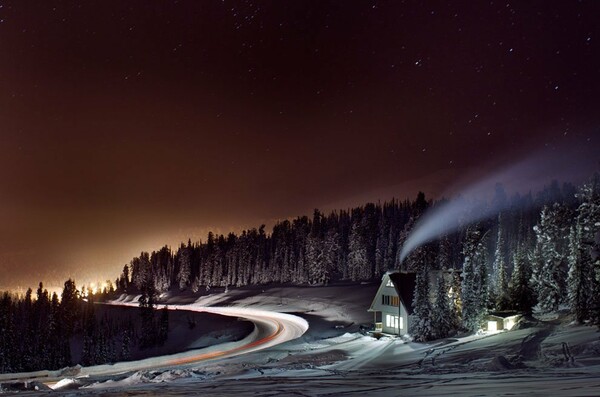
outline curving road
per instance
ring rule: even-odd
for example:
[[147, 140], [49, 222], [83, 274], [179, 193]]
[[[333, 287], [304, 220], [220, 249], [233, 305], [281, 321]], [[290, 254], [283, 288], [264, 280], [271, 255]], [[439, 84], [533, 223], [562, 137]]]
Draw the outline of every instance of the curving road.
[[200, 311], [229, 316], [240, 317], [253, 322], [255, 326], [254, 331], [248, 337], [244, 339], [244, 343], [236, 347], [217, 345], [218, 350], [210, 352], [197, 352], [189, 357], [173, 358], [167, 365], [179, 365], [220, 357], [229, 357], [247, 353], [264, 349], [295, 339], [303, 335], [308, 328], [308, 323], [303, 319], [297, 316], [281, 313], [247, 308], [225, 307], [201, 307], [196, 310], [187, 306], [174, 306], [175, 309], [182, 310]]
[[[194, 304], [188, 305], [168, 305], [169, 310], [181, 310], [211, 313], [242, 318], [253, 322], [255, 326], [254, 331], [240, 341], [223, 343], [205, 348], [169, 355], [154, 357], [141, 360], [85, 367], [75, 373], [71, 373], [63, 371], [40, 371], [32, 373], [8, 374], [0, 374], [0, 381], [23, 379], [37, 379], [49, 383], [68, 377], [105, 376], [137, 371], [191, 364], [214, 359], [236, 356], [265, 349], [297, 338], [303, 335], [309, 327], [307, 321], [297, 316], [288, 314], [257, 309], [236, 307], [206, 307]], [[138, 307], [138, 303], [111, 302], [110, 305], [129, 306]]]
[[[255, 329], [245, 338], [236, 342], [228, 342], [201, 349], [170, 355], [160, 356], [136, 361], [122, 362], [111, 365], [101, 365], [82, 368], [78, 376], [86, 376], [105, 375], [190, 364], [213, 359], [237, 356], [264, 349], [295, 339], [303, 335], [309, 327], [307, 321], [297, 316], [288, 314], [250, 308], [232, 307], [207, 307], [194, 304], [188, 305], [168, 305], [169, 310], [182, 310], [200, 312], [206, 312], [228, 316], [243, 318], [254, 323]], [[138, 303], [111, 302], [111, 305], [131, 306], [138, 307]], [[165, 307], [159, 305], [159, 309]]]

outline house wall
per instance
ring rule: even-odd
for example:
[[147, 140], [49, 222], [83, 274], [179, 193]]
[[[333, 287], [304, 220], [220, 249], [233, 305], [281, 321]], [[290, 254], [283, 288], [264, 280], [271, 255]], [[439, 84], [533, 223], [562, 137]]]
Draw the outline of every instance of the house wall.
[[496, 329], [499, 331], [504, 329], [509, 330], [513, 328], [516, 323], [517, 323], [521, 316], [520, 315], [516, 315], [508, 317], [501, 317], [494, 315], [487, 315], [482, 324], [482, 329], [489, 331], [489, 322], [493, 321], [496, 322]]
[[392, 306], [385, 307], [384, 305], [384, 309], [382, 311], [382, 317], [383, 327], [382, 331], [385, 333], [399, 335], [401, 330], [397, 329], [398, 328], [389, 327], [387, 324], [386, 317], [387, 315], [400, 317], [400, 307], [390, 307]]
[[[385, 274], [382, 279], [382, 283], [375, 296], [371, 306], [370, 311], [381, 312], [382, 332], [384, 333], [396, 335], [404, 335], [408, 333], [409, 319], [406, 308], [402, 303], [396, 290], [393, 285], [388, 286], [389, 276]], [[387, 326], [386, 319], [386, 315], [402, 317], [402, 321], [399, 318], [398, 325], [402, 322], [403, 327], [400, 329]], [[382, 296], [385, 295], [392, 297], [397, 297], [400, 306], [382, 305]]]
[[[383, 325], [382, 330], [385, 333], [397, 335], [401, 336], [407, 334], [410, 326], [409, 321], [410, 318], [404, 305], [401, 303], [399, 307], [383, 306], [382, 315], [382, 321]], [[400, 329], [396, 328], [388, 327], [386, 323], [386, 315], [399, 316], [398, 326], [403, 325]]]
[[390, 306], [382, 304], [381, 297], [383, 295], [398, 297], [398, 294], [393, 286], [389, 287], [386, 285], [389, 278], [386, 274], [382, 281], [380, 288], [379, 288], [371, 306], [371, 310], [376, 311], [380, 311], [382, 312], [390, 307]]
[[409, 333], [409, 330], [412, 325], [411, 322], [411, 317], [413, 316], [409, 316], [407, 311], [403, 305], [402, 311], [401, 309], [401, 314], [404, 320], [404, 328], [400, 330], [400, 335], [405, 335]]
[[517, 315], [509, 317], [508, 317], [504, 319], [504, 329], [511, 330], [521, 318], [523, 316]]

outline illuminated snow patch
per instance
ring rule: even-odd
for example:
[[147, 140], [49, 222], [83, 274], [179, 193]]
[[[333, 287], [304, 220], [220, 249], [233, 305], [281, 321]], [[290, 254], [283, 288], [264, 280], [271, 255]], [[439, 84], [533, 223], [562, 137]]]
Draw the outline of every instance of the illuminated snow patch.
[[59, 389], [67, 387], [76, 383], [75, 380], [74, 380], [70, 378], [66, 378], [62, 379], [55, 384], [49, 387], [53, 390], [59, 390]]

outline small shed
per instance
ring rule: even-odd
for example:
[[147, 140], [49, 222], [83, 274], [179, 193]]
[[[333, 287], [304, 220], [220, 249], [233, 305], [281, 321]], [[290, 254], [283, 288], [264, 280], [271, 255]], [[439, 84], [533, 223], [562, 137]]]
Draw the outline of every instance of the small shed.
[[482, 325], [482, 329], [490, 332], [506, 330], [511, 330], [514, 326], [519, 320], [522, 316], [519, 312], [490, 312], [486, 317]]

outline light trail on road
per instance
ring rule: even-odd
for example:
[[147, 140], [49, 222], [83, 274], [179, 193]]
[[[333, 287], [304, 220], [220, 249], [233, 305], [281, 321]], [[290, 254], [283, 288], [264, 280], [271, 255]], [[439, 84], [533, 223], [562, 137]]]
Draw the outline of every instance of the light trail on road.
[[[308, 322], [300, 317], [288, 314], [257, 309], [237, 307], [208, 307], [195, 304], [188, 305], [159, 305], [158, 310], [166, 307], [170, 310], [180, 310], [198, 312], [204, 312], [240, 318], [253, 322], [255, 326], [254, 330], [246, 337], [240, 341], [223, 343], [200, 349], [169, 355], [155, 357], [134, 361], [117, 363], [113, 365], [101, 365], [82, 368], [78, 376], [85, 376], [106, 375], [191, 364], [209, 360], [236, 356], [268, 348], [297, 338], [303, 335], [308, 328]], [[137, 302], [109, 302], [110, 305], [139, 307]]]
[[[254, 323], [254, 329], [250, 334], [240, 341], [222, 343], [204, 348], [175, 354], [153, 357], [140, 360], [83, 367], [75, 374], [68, 370], [46, 371], [39, 371], [30, 373], [0, 374], [0, 381], [19, 380], [43, 380], [46, 384], [51, 385], [64, 378], [75, 378], [114, 375], [138, 371], [194, 364], [209, 360], [232, 357], [269, 348], [297, 338], [303, 335], [308, 328], [308, 322], [302, 318], [288, 314], [257, 309], [237, 307], [208, 307], [195, 304], [188, 305], [159, 305], [158, 310], [167, 306], [169, 310], [177, 310], [212, 313], [227, 316], [242, 318]], [[124, 302], [112, 301], [107, 305], [138, 307], [138, 302]]]

